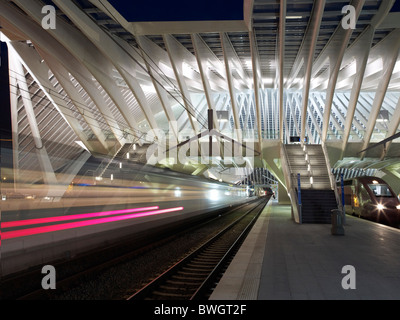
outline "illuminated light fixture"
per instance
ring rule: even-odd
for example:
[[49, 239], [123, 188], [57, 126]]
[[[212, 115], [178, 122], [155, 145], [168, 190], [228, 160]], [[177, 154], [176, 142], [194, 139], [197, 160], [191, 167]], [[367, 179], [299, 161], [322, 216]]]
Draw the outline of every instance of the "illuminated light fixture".
[[111, 181], [113, 180], [113, 175], [112, 173], [110, 177]]
[[182, 194], [180, 189], [178, 186], [174, 192], [175, 197], [181, 197], [181, 193]]
[[102, 179], [102, 177], [98, 176], [99, 177], [95, 177], [96, 182], [97, 181], [101, 181]]
[[400, 210], [400, 204], [395, 207], [399, 210]]
[[74, 142], [80, 146], [80, 147], [89, 152], [89, 151], [82, 141], [76, 141]]
[[378, 184], [378, 181], [377, 180], [373, 180], [372, 183], [374, 184]]
[[146, 207], [134, 208], [118, 210], [99, 212], [87, 213], [81, 214], [67, 215], [54, 217], [40, 218], [33, 219], [4, 222], [1, 223], [1, 228], [5, 228], [25, 226], [29, 225], [38, 224], [49, 223], [63, 221], [82, 219], [87, 218], [100, 217], [110, 215], [124, 214], [129, 213], [145, 211], [150, 210], [155, 210], [160, 208], [157, 206]]
[[135, 152], [136, 148], [136, 144], [133, 144], [133, 149]]
[[378, 122], [385, 122], [389, 121], [389, 114], [388, 110], [381, 110], [379, 113], [378, 118], [375, 120]]
[[307, 162], [308, 158], [308, 154], [305, 155], [305, 159]]
[[309, 163], [308, 165], [308, 171], [310, 171], [311, 170], [310, 165]]
[[143, 217], [165, 213], [171, 212], [180, 211], [184, 209], [184, 207], [175, 207], [172, 208], [157, 210], [146, 212], [136, 213], [125, 215], [88, 220], [67, 223], [47, 226], [37, 227], [19, 230], [4, 232], [2, 232], [2, 240], [25, 236], [33, 235], [51, 232], [70, 229], [100, 224], [111, 222], [121, 221], [136, 218]]
[[122, 162], [119, 163], [119, 167], [121, 170], [122, 166]]
[[221, 198], [220, 197], [218, 190], [217, 190], [213, 189], [215, 190], [210, 190], [208, 193], [208, 199], [212, 201], [217, 201]]
[[130, 155], [129, 154], [129, 151], [126, 155], [126, 156], [128, 160]]
[[377, 203], [377, 208], [378, 210], [382, 210], [385, 209], [385, 206], [379, 203], [378, 205]]
[[313, 177], [311, 175], [310, 180], [310, 184], [313, 184]]
[[227, 111], [216, 111], [217, 118], [219, 122], [228, 122], [229, 120], [229, 112]]
[[286, 16], [286, 19], [300, 19], [303, 17], [301, 16]]

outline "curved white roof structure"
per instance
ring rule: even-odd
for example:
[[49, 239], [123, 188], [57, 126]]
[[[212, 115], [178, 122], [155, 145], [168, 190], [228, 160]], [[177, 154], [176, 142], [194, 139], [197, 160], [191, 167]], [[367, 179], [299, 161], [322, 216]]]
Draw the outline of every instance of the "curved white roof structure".
[[[365, 151], [368, 147], [399, 132], [400, 116], [400, 1], [280, 0], [205, 1], [200, 9], [197, 4], [186, 5], [181, 1], [139, 3], [119, 0], [0, 0], [0, 24], [1, 40], [7, 42], [10, 54], [10, 86], [15, 148], [18, 152], [18, 166], [26, 175], [39, 167], [31, 151], [44, 143], [48, 160], [41, 163], [56, 171], [62, 167], [66, 160], [76, 158], [84, 147], [94, 154], [106, 154], [112, 157], [126, 142], [144, 146], [167, 139], [169, 148], [208, 129], [207, 110], [213, 110], [215, 130], [240, 142], [251, 142], [252, 167], [279, 168], [279, 155], [274, 148], [281, 143], [288, 143], [293, 135], [311, 143], [327, 145], [333, 167], [385, 170], [400, 178], [398, 139]], [[230, 179], [228, 167], [216, 156], [211, 165], [192, 159], [184, 163], [170, 161], [171, 157], [157, 164], [196, 174], [205, 173], [212, 177], [234, 182], [237, 177]], [[232, 160], [232, 167], [243, 165]]]

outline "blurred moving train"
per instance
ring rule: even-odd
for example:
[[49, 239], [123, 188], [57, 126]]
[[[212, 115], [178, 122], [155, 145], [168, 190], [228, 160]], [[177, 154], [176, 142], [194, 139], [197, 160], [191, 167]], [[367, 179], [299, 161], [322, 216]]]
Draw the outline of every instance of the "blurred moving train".
[[[386, 224], [397, 227], [400, 225], [400, 201], [389, 185], [382, 178], [367, 176], [349, 179], [344, 181], [344, 190], [345, 210], [346, 214], [350, 214], [370, 220]], [[339, 181], [337, 185], [339, 194], [341, 198], [341, 185]]]
[[240, 205], [266, 195], [259, 193], [259, 186], [235, 185], [137, 163], [126, 159], [115, 159], [110, 163], [109, 159], [91, 156], [69, 184], [48, 185], [40, 181], [30, 184], [19, 181], [15, 190], [14, 183], [2, 183], [2, 213], [0, 226], [1, 230], [1, 269], [3, 276], [45, 263], [66, 259], [85, 252], [120, 242], [128, 238], [132, 241], [138, 243], [154, 234], [158, 234], [176, 227], [183, 228], [200, 222], [206, 217], [216, 216], [220, 214], [220, 209]]

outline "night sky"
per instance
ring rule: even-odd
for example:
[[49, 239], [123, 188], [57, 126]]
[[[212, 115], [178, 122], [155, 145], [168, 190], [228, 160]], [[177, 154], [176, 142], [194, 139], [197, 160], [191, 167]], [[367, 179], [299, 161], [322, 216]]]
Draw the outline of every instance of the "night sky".
[[243, 20], [243, 0], [203, 0], [199, 1], [181, 0], [172, 0], [168, 1], [162, 0], [135, 1], [119, 0], [109, 0], [115, 9], [129, 22], [160, 21], [196, 21], [229, 20]]

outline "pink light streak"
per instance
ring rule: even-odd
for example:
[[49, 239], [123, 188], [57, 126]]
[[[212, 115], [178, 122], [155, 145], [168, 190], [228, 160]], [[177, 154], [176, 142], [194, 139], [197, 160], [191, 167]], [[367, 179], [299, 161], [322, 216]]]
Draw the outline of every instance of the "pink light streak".
[[26, 229], [11, 231], [1, 233], [1, 240], [11, 239], [13, 238], [32, 235], [63, 230], [81, 227], [99, 224], [124, 220], [154, 215], [171, 212], [179, 211], [185, 209], [182, 207], [176, 207], [172, 208], [157, 210], [146, 212], [136, 213], [125, 215], [88, 220], [47, 226], [30, 228]]
[[118, 210], [99, 212], [80, 214], [59, 216], [55, 217], [41, 218], [34, 219], [3, 222], [1, 224], [1, 228], [19, 227], [34, 224], [38, 224], [56, 222], [60, 221], [75, 220], [80, 219], [97, 217], [111, 215], [130, 213], [151, 210], [159, 209], [159, 206], [152, 206], [150, 207], [134, 208]]

